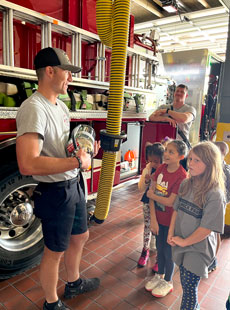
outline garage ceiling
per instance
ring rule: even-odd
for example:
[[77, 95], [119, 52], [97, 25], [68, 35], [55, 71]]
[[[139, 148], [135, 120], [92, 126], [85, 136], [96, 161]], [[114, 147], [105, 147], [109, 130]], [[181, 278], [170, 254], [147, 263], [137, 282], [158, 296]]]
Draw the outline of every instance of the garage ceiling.
[[[140, 34], [144, 34], [149, 37], [155, 38], [159, 38], [157, 41], [157, 49], [162, 52], [169, 52], [207, 48], [220, 59], [225, 60], [226, 46], [228, 34], [229, 10], [230, 4], [230, 0], [160, 0], [132, 0], [131, 7], [131, 13], [135, 18], [135, 33]], [[176, 8], [176, 12], [172, 13], [168, 13], [163, 7], [162, 3], [169, 2]]]

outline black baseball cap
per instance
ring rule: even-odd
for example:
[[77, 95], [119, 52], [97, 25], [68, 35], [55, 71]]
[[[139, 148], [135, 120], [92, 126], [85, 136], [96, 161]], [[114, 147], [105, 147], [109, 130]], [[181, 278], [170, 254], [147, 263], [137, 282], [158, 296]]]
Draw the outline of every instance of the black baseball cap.
[[34, 65], [36, 70], [42, 68], [49, 66], [56, 66], [64, 70], [67, 70], [73, 73], [77, 73], [81, 71], [81, 68], [77, 66], [72, 65], [65, 51], [61, 49], [48, 47], [49, 48], [44, 48], [39, 51], [35, 57], [34, 61]]

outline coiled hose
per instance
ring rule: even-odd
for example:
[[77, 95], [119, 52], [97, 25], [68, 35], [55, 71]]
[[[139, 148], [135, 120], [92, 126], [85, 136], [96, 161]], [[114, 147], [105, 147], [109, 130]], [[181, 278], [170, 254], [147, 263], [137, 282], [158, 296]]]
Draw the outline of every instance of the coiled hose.
[[[110, 82], [107, 120], [106, 125], [106, 133], [114, 135], [120, 135], [124, 93], [125, 75], [127, 52], [130, 6], [130, 0], [97, 0], [97, 10], [96, 14], [98, 34], [103, 44], [112, 47], [111, 67]], [[117, 153], [104, 151], [102, 161], [102, 165], [95, 211], [94, 214], [94, 220], [99, 223], [103, 222], [106, 218], [108, 214], [110, 205], [111, 197], [116, 165], [116, 161]]]

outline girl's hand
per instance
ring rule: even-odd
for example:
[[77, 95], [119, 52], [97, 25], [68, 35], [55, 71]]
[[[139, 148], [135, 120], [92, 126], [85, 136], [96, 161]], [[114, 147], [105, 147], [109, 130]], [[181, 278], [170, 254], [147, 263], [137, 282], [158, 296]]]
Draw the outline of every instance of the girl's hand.
[[149, 174], [146, 174], [145, 177], [145, 182], [148, 183], [150, 182], [151, 178]]
[[149, 189], [146, 194], [147, 194], [147, 197], [154, 200], [154, 193], [152, 189]]
[[159, 233], [159, 226], [157, 221], [151, 221], [150, 226], [150, 228], [152, 232], [154, 235], [158, 235]]
[[178, 236], [173, 236], [171, 239], [174, 244], [175, 242], [175, 245], [177, 245], [181, 247], [183, 247], [188, 246], [186, 244], [186, 240]]
[[169, 232], [168, 235], [167, 239], [167, 243], [171, 245], [171, 246], [175, 246], [176, 245], [173, 241], [172, 239], [174, 235]]
[[154, 180], [154, 176], [155, 172], [151, 174], [150, 178], [153, 182]]

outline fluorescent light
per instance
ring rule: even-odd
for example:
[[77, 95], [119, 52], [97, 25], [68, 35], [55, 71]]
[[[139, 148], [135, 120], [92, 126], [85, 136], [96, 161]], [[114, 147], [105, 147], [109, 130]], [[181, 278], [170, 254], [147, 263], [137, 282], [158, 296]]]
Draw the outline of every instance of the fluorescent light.
[[151, 22], [147, 23], [144, 23], [136, 24], [134, 27], [135, 30], [139, 30], [147, 28], [149, 28], [153, 27], [153, 23]]
[[171, 74], [169, 75], [177, 76], [192, 75], [198, 75], [200, 74], [200, 70], [198, 69], [182, 69], [184, 70], [172, 71], [168, 72]]
[[[225, 27], [228, 27], [228, 21], [225, 22], [215, 23], [215, 27], [223, 27], [221, 26]], [[212, 29], [213, 25], [213, 21], [212, 24], [206, 25], [202, 25], [202, 28], [205, 29], [209, 29], [211, 27]]]
[[205, 32], [211, 35], [219, 33], [227, 33], [228, 29], [227, 25], [226, 27], [218, 27], [211, 29], [206, 29]]
[[[194, 42], [200, 42], [205, 41], [204, 37], [198, 37], [193, 39], [189, 39], [186, 41], [191, 43]], [[209, 38], [206, 38], [206, 41], [209, 41]]]
[[166, 5], [168, 6], [163, 6], [163, 9], [167, 11], [169, 13], [173, 13], [177, 12], [177, 9], [172, 5]]
[[[185, 14], [190, 20], [202, 17], [206, 17], [210, 16], [214, 18], [215, 17], [214, 15], [220, 14], [225, 16], [228, 17], [228, 14], [226, 13], [226, 9], [222, 7], [217, 7], [219, 8], [215, 8], [207, 9], [203, 10], [189, 13], [183, 14], [181, 16], [182, 18]], [[167, 17], [154, 20], [154, 26], [164, 26], [168, 24], [172, 24], [172, 23], [180, 21], [180, 17], [177, 15], [175, 16]]]
[[228, 33], [227, 32], [223, 34], [219, 34], [214, 36], [213, 35], [214, 39], [218, 39], [225, 38], [227, 39]]
[[159, 43], [159, 46], [162, 47], [167, 46], [171, 46], [173, 42], [172, 41], [168, 41], [168, 42]]

